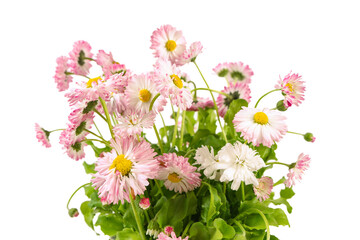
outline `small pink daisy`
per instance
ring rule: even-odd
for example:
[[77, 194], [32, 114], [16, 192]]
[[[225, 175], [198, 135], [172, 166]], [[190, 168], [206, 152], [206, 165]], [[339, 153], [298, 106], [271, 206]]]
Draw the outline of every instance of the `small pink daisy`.
[[214, 69], [213, 67], [213, 71], [220, 77], [224, 77], [228, 75], [227, 74], [229, 73], [229, 63], [219, 63]]
[[139, 207], [144, 210], [148, 209], [150, 206], [150, 202], [149, 198], [141, 198], [140, 202], [139, 203]]
[[233, 62], [228, 64], [228, 69], [229, 71], [227, 75], [225, 76], [229, 83], [234, 82], [241, 82], [247, 84], [249, 84], [251, 81], [251, 77], [253, 76], [253, 72], [249, 66], [241, 62]]
[[287, 175], [288, 179], [285, 182], [286, 187], [291, 187], [295, 185], [295, 180], [296, 180], [300, 181], [302, 178], [303, 173], [304, 175], [304, 171], [308, 169], [310, 164], [311, 159], [310, 159], [309, 155], [305, 155], [304, 153], [301, 153], [299, 156], [297, 161], [294, 167], [290, 169], [289, 168], [289, 172]]
[[111, 66], [111, 65], [116, 62], [114, 60], [111, 51], [108, 55], [104, 50], [99, 50], [95, 60], [97, 64], [101, 66], [103, 68], [107, 68]]
[[54, 76], [55, 82], [57, 83], [57, 87], [59, 91], [64, 91], [68, 89], [69, 88], [69, 84], [72, 82], [73, 78], [68, 72], [69, 68], [68, 62], [68, 58], [64, 56], [60, 56], [62, 57], [58, 57], [56, 61], [57, 62], [56, 71], [55, 75]]
[[91, 46], [85, 41], [78, 41], [73, 44], [73, 49], [69, 54], [70, 58], [70, 62], [71, 72], [72, 72], [79, 75], [85, 75], [85, 76], [89, 74], [89, 70], [92, 66], [90, 62], [91, 60], [87, 58], [92, 58], [93, 54], [91, 52]]
[[259, 179], [258, 180], [259, 184], [260, 185], [256, 186], [254, 184], [253, 189], [256, 196], [259, 201], [264, 201], [269, 198], [270, 195], [272, 191], [273, 186], [273, 182], [272, 178], [268, 177], [263, 177]]
[[200, 173], [195, 172], [197, 168], [190, 165], [187, 158], [181, 157], [183, 156], [178, 156], [174, 153], [165, 153], [161, 156], [158, 156], [157, 159], [161, 167], [159, 172], [158, 179], [160, 180], [164, 180], [164, 184], [167, 189], [177, 192], [181, 193], [191, 191], [200, 186], [201, 182]]
[[221, 91], [230, 95], [230, 97], [227, 97], [221, 94], [220, 93], [216, 101], [217, 105], [219, 109], [219, 116], [224, 117], [232, 101], [238, 99], [243, 99], [247, 101], [248, 102], [250, 102], [251, 96], [250, 97], [251, 91], [248, 85], [249, 84], [247, 84], [240, 82], [230, 82], [229, 86], [224, 88], [225, 89]]
[[157, 90], [165, 97], [171, 97], [171, 103], [178, 106], [181, 110], [185, 110], [191, 106], [193, 98], [191, 93], [189, 89], [184, 87], [183, 80], [178, 76], [181, 76], [180, 70], [176, 66], [172, 64], [168, 61], [163, 59], [158, 59], [155, 65], [155, 73], [154, 73], [157, 85]]
[[301, 76], [297, 74], [292, 74], [290, 73], [283, 78], [285, 79], [280, 79], [278, 83], [275, 87], [277, 89], [281, 89], [283, 94], [285, 95], [284, 104], [286, 108], [287, 108], [293, 105], [293, 104], [297, 106], [304, 100], [304, 94], [305, 90], [304, 81], [301, 81]]
[[49, 138], [50, 132], [40, 127], [39, 124], [35, 123], [36, 139], [37, 137], [38, 141], [42, 143], [42, 145], [46, 147], [46, 148], [50, 148], [51, 146], [50, 141], [49, 143]]
[[104, 67], [103, 66], [103, 70], [105, 77], [105, 79], [107, 79], [112, 75], [116, 74], [120, 74], [124, 75], [124, 73], [126, 73], [125, 75], [130, 76], [131, 74], [130, 70], [126, 68], [124, 64], [120, 64], [116, 62], [108, 66]]
[[165, 233], [161, 232], [158, 236], [157, 240], [188, 240], [189, 237], [184, 238], [178, 237], [177, 239], [175, 232], [173, 232], [172, 231], [171, 236], [166, 235]]
[[270, 147], [276, 142], [280, 141], [282, 137], [286, 134], [287, 130], [287, 126], [285, 122], [286, 117], [284, 116], [278, 111], [265, 108], [262, 110], [254, 108], [243, 107], [235, 116], [233, 122], [236, 131], [241, 132], [241, 136], [246, 140], [252, 143], [256, 146], [262, 144], [265, 146]]
[[115, 140], [111, 139], [111, 145], [114, 149], [110, 152], [104, 153], [103, 157], [98, 158], [95, 169], [97, 173], [93, 174], [91, 181], [93, 185], [99, 192], [99, 197], [101, 198], [105, 197], [107, 202], [117, 204], [120, 200], [123, 204], [125, 200], [130, 202], [130, 193], [134, 196], [143, 194], [149, 184], [148, 179], [152, 179], [155, 178], [158, 171], [158, 164], [154, 157], [156, 154], [151, 147], [149, 143], [144, 140], [140, 142], [131, 137], [116, 137]]
[[195, 42], [190, 45], [189, 49], [185, 50], [183, 54], [181, 59], [179, 61], [182, 65], [190, 62], [194, 62], [197, 57], [202, 51], [203, 47], [201, 43], [202, 42]]
[[131, 136], [140, 135], [144, 128], [151, 128], [153, 125], [155, 121], [156, 114], [153, 110], [147, 113], [136, 112], [135, 110], [131, 109], [127, 109], [123, 114], [123, 115], [118, 116], [117, 120], [119, 121], [119, 125], [118, 123], [114, 128], [114, 133], [117, 135], [123, 136], [123, 135], [127, 136]]
[[187, 109], [187, 111], [198, 111], [200, 107], [201, 108], [205, 109], [206, 108], [213, 108], [214, 106], [214, 102], [208, 98], [197, 97], [196, 101], [193, 101], [193, 102], [190, 108]]
[[154, 55], [159, 58], [164, 58], [168, 60], [173, 64], [177, 64], [178, 65], [181, 58], [186, 48], [186, 42], [181, 31], [177, 31], [175, 28], [170, 25], [164, 25], [154, 31], [151, 37], [151, 49], [155, 50]]

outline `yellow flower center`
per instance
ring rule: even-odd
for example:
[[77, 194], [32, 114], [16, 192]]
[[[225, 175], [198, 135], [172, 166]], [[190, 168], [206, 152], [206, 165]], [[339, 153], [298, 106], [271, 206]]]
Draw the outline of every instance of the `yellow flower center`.
[[173, 74], [169, 77], [173, 80], [173, 82], [177, 87], [181, 89], [182, 87], [183, 89], [183, 83], [182, 81], [177, 75]]
[[148, 102], [150, 100], [151, 96], [150, 90], [149, 92], [147, 89], [141, 89], [139, 92], [139, 99], [143, 102]]
[[254, 114], [254, 121], [259, 124], [263, 125], [268, 123], [268, 117], [265, 113], [261, 112], [256, 112], [258, 113]]
[[181, 178], [178, 177], [180, 176], [176, 173], [172, 173], [168, 175], [168, 180], [174, 183], [177, 183], [181, 181]]
[[177, 45], [175, 41], [171, 40], [168, 40], [165, 45], [166, 49], [171, 52], [172, 51], [174, 51]]
[[290, 92], [293, 92], [294, 91], [293, 86], [292, 84], [288, 83], [284, 86], [286, 86], [288, 88]]
[[118, 155], [113, 161], [113, 162], [109, 168], [109, 170], [114, 169], [114, 168], [122, 174], [122, 176], [124, 176], [128, 175], [132, 167], [132, 163], [130, 160], [126, 159], [124, 154], [120, 154], [122, 155]]
[[101, 77], [95, 77], [97, 78], [93, 78], [89, 79], [87, 83], [86, 84], [87, 88], [91, 88], [92, 87], [92, 83], [94, 82], [98, 83], [99, 80], [102, 80]]

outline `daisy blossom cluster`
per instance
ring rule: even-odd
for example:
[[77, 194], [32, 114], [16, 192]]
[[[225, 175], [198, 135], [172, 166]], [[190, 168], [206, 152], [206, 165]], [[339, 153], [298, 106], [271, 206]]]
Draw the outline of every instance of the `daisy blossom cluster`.
[[[36, 138], [46, 148], [52, 147], [50, 140], [55, 132], [59, 131], [59, 143], [64, 151], [71, 159], [82, 162], [85, 171], [90, 177], [89, 182], [79, 187], [71, 196], [66, 207], [71, 217], [77, 217], [81, 212], [88, 227], [100, 226], [101, 231], [112, 239], [156, 240], [227, 239], [271, 239], [269, 226], [289, 225], [286, 213], [276, 205], [284, 204], [290, 214], [292, 210], [289, 200], [294, 196], [294, 185], [301, 180], [311, 161], [308, 154], [300, 153], [295, 162], [280, 161], [275, 152], [287, 134], [301, 135], [308, 142], [315, 142], [315, 137], [311, 132], [301, 133], [289, 131], [285, 112], [291, 107], [300, 105], [304, 99], [305, 86], [301, 76], [291, 72], [276, 82], [275, 88], [253, 101], [251, 86], [254, 74], [250, 66], [240, 61], [220, 63], [212, 69], [216, 75], [208, 82], [197, 63], [205, 49], [199, 40], [188, 45], [183, 32], [170, 25], [163, 25], [156, 29], [150, 37], [149, 47], [154, 56], [153, 67], [149, 72], [140, 73], [133, 69], [129, 69], [110, 52], [101, 49], [96, 52], [87, 41], [76, 41], [69, 53], [56, 59], [54, 81], [59, 92], [63, 92], [70, 110], [63, 128], [47, 130], [35, 123]], [[87, 198], [78, 209], [69, 207], [72, 197], [83, 187]], [[262, 99], [274, 92], [281, 93], [276, 106], [268, 106]], [[277, 179], [270, 176], [270, 169], [276, 166], [285, 169], [283, 178]], [[210, 87], [217, 77], [225, 78], [223, 90], [217, 90]], [[184, 70], [184, 64], [198, 69], [199, 75], [190, 77]], [[85, 148], [92, 149], [95, 155], [88, 156]], [[203, 92], [210, 92], [211, 98], [204, 98]], [[92, 68], [97, 68], [101, 73], [94, 74]]]

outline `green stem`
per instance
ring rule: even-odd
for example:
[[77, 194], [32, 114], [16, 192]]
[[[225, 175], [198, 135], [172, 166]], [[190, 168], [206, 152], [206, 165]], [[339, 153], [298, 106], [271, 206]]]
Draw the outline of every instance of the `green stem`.
[[161, 152], [162, 154], [163, 152], [163, 147], [162, 140], [161, 140], [156, 126], [154, 122], [153, 127], [155, 132], [158, 142]]
[[152, 100], [149, 107], [149, 111], [151, 111], [156, 100], [160, 95], [160, 93], [158, 93]]
[[84, 59], [92, 61], [96, 61], [93, 59], [88, 57], [84, 57]]
[[183, 156], [186, 157], [192, 153], [193, 152], [197, 150], [195, 149], [189, 149], [188, 152]]
[[116, 124], [120, 124], [119, 123], [117, 119], [117, 117], [115, 113], [116, 112], [113, 112], [113, 116], [115, 120]]
[[178, 121], [180, 114], [180, 109], [179, 107], [176, 115], [176, 116], [174, 128], [173, 135], [172, 144], [173, 148], [175, 146], [176, 136], [177, 138]]
[[198, 90], [206, 90], [211, 92], [215, 92], [219, 94], [223, 95], [229, 98], [230, 98], [232, 97], [228, 94], [217, 90], [206, 88], [197, 88], [190, 91], [192, 92]]
[[288, 133], [295, 134], [299, 135], [304, 136], [305, 134], [298, 133], [289, 131], [286, 132]]
[[92, 183], [87, 183], [85, 184], [84, 184], [75, 190], [69, 199], [67, 203], [67, 206], [66, 206], [69, 211], [69, 207], [68, 207], [71, 200], [76, 193], [82, 188], [86, 186], [91, 184]]
[[185, 109], [182, 113], [182, 122], [181, 127], [180, 140], [179, 151], [183, 150], [182, 149], [183, 141], [183, 137], [184, 133], [185, 125], [186, 112]]
[[167, 132], [167, 128], [163, 117], [161, 113], [159, 112], [160, 117], [161, 117], [164, 128], [165, 134], [166, 132], [167, 141], [170, 145], [170, 140], [168, 135]]
[[223, 184], [223, 192], [226, 197], [226, 187], [227, 185], [225, 181]]
[[57, 131], [61, 131], [66, 129], [54, 129], [56, 130], [48, 131], [50, 133]]
[[99, 99], [103, 108], [106, 118], [106, 120], [108, 124], [109, 128], [112, 138], [114, 138], [113, 127], [111, 123], [109, 113], [105, 102], [100, 96]]
[[282, 165], [286, 166], [290, 168], [290, 164], [288, 164], [280, 162], [268, 162], [265, 164], [270, 165], [275, 164]]
[[129, 194], [131, 206], [133, 211], [134, 215], [138, 228], [140, 235], [142, 240], [146, 240], [145, 234], [140, 218], [135, 206], [133, 198], [131, 193]]
[[93, 121], [94, 125], [98, 132], [101, 137], [103, 138], [103, 137], [100, 131], [95, 122], [96, 121]]
[[[214, 106], [217, 114], [217, 118], [221, 129], [224, 137], [224, 141], [225, 140], [227, 144], [228, 142], [225, 131], [224, 130], [221, 123], [220, 118], [218, 111], [218, 107], [217, 105], [213, 94], [211, 90], [210, 92], [211, 96], [214, 103]], [[209, 90], [210, 88], [202, 73], [199, 68], [196, 62], [194, 61], [193, 61], [200, 74], [206, 85]]]
[[246, 231], [242, 225], [236, 220], [232, 220], [232, 222], [236, 224], [241, 230], [242, 232], [242, 236], [245, 237], [246, 237]]
[[82, 141], [95, 141], [100, 142], [106, 145], [106, 146], [110, 146], [109, 143], [98, 139], [90, 139], [86, 138]]
[[162, 196], [164, 196], [164, 194], [159, 183], [156, 179], [154, 179], [155, 183], [159, 190]]
[[90, 79], [90, 78], [85, 75], [77, 74], [69, 72], [65, 72], [66, 75], [73, 75], [85, 77], [85, 78]]
[[193, 222], [192, 219], [187, 225], [184, 230], [184, 231], [181, 236], [181, 238], [185, 238], [187, 232]]
[[99, 115], [103, 120], [107, 122], [106, 118], [97, 110], [95, 109], [92, 110]]
[[246, 201], [245, 200], [245, 184], [243, 180], [241, 183], [241, 189], [242, 195], [241, 193], [242, 202]]
[[144, 210], [145, 215], [148, 225], [150, 221], [150, 220], [147, 210]]
[[267, 95], [271, 93], [276, 91], [280, 91], [282, 89], [276, 89], [272, 90], [266, 93], [262, 96], [261, 96], [257, 102], [256, 101], [255, 108], [256, 108], [262, 98], [263, 98]]
[[106, 142], [106, 140], [102, 138], [102, 137], [87, 129], [84, 130], [91, 134], [97, 137]]
[[259, 214], [263, 219], [265, 223], [267, 232], [267, 236], [266, 240], [270, 240], [270, 230], [268, 221], [265, 215], [259, 210], [255, 208], [254, 209], [255, 211], [259, 213]]

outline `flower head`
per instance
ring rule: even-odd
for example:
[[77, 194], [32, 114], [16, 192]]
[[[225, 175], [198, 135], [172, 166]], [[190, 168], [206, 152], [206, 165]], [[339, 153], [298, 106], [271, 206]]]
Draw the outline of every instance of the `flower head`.
[[93, 54], [91, 52], [91, 46], [85, 41], [78, 41], [73, 44], [73, 49], [69, 54], [70, 58], [70, 62], [71, 72], [72, 72], [79, 75], [87, 75], [89, 74], [89, 70], [92, 66], [90, 62], [89, 58], [92, 58]]
[[150, 206], [150, 202], [149, 198], [141, 198], [140, 202], [139, 203], [140, 208], [144, 210], [148, 209]]
[[190, 45], [189, 49], [186, 49], [183, 54], [181, 59], [178, 61], [183, 64], [184, 64], [195, 61], [195, 60], [197, 57], [202, 51], [203, 47], [201, 43], [202, 42], [195, 42]]
[[98, 189], [100, 198], [104, 197], [108, 203], [118, 203], [120, 200], [123, 204], [125, 200], [130, 202], [129, 194], [138, 195], [143, 194], [149, 184], [148, 179], [156, 177], [158, 169], [158, 163], [154, 160], [154, 156], [156, 155], [148, 142], [144, 140], [140, 142], [131, 137], [116, 137], [115, 140], [111, 139], [111, 145], [114, 149], [110, 152], [104, 153], [103, 157], [98, 158], [95, 169], [98, 172], [93, 175], [92, 182], [96, 190]]
[[287, 108], [293, 105], [293, 104], [297, 106], [304, 100], [304, 96], [305, 88], [304, 83], [305, 82], [301, 81], [301, 76], [297, 74], [292, 74], [290, 73], [283, 78], [285, 79], [280, 79], [278, 83], [275, 87], [277, 89], [281, 89], [283, 94], [285, 95], [284, 104]]
[[214, 102], [208, 98], [198, 97], [193, 101], [191, 107], [186, 110], [189, 111], [198, 111], [200, 107], [201, 108], [203, 109], [208, 108], [213, 108], [214, 106]]
[[252, 143], [256, 146], [262, 144], [265, 146], [270, 147], [276, 142], [280, 141], [283, 136], [287, 131], [287, 126], [284, 121], [286, 118], [285, 116], [281, 115], [279, 111], [271, 110], [265, 108], [261, 110], [253, 108], [243, 107], [235, 116], [233, 121], [236, 132], [241, 132], [241, 136], [246, 140]]
[[64, 56], [60, 56], [62, 57], [58, 57], [56, 61], [57, 62], [56, 71], [55, 75], [54, 76], [55, 82], [57, 83], [57, 87], [59, 91], [64, 91], [68, 89], [69, 88], [69, 84], [72, 82], [73, 78], [68, 71], [69, 69], [68, 58]]
[[218, 166], [217, 165], [217, 160], [215, 156], [214, 155], [214, 151], [212, 147], [210, 152], [207, 146], [202, 146], [204, 147], [199, 148], [196, 150], [196, 154], [194, 158], [196, 160], [194, 164], [199, 165], [200, 165], [199, 170], [205, 169], [204, 170], [204, 175], [210, 179], [215, 179], [217, 175]]
[[302, 178], [303, 173], [304, 175], [304, 171], [308, 169], [310, 164], [311, 159], [310, 159], [309, 155], [305, 155], [304, 153], [301, 153], [299, 156], [297, 161], [294, 167], [290, 169], [289, 168], [289, 172], [287, 175], [288, 179], [284, 182], [287, 187], [291, 187], [295, 185], [295, 180], [296, 180], [300, 181]]
[[247, 84], [251, 83], [251, 77], [253, 76], [253, 72], [249, 66], [241, 62], [233, 62], [229, 63], [221, 63], [216, 66], [213, 70], [219, 77], [225, 77], [228, 82], [230, 83], [241, 82]]
[[253, 189], [256, 196], [259, 201], [264, 201], [269, 198], [270, 195], [273, 187], [273, 182], [272, 178], [268, 177], [263, 177], [259, 179], [258, 178], [259, 185], [257, 186], [253, 186]]
[[157, 157], [160, 167], [158, 178], [160, 180], [164, 180], [164, 184], [167, 189], [177, 192], [181, 193], [191, 191], [200, 186], [201, 183], [200, 174], [196, 172], [196, 167], [190, 165], [187, 158], [181, 157], [183, 156], [178, 156], [174, 153], [165, 153], [162, 155]]
[[184, 238], [178, 237], [177, 238], [175, 232], [171, 232], [170, 236], [166, 235], [165, 233], [161, 232], [158, 236], [157, 240], [188, 240], [189, 237]]
[[45, 130], [46, 129], [41, 128], [39, 124], [35, 123], [36, 139], [37, 137], [38, 141], [42, 143], [46, 148], [50, 148], [51, 146], [49, 139], [50, 132]]
[[248, 102], [250, 102], [251, 97], [250, 95], [251, 91], [248, 85], [244, 83], [238, 82], [233, 83], [231, 82], [228, 87], [226, 87], [221, 91], [228, 94], [230, 96], [225, 96], [221, 94], [220, 93], [216, 101], [217, 104], [219, 109], [219, 116], [224, 117], [232, 101], [238, 99], [243, 99], [247, 101]]
[[252, 184], [258, 187], [258, 181], [255, 176], [253, 172], [258, 170], [263, 167], [265, 167], [265, 163], [259, 155], [247, 145], [243, 144], [238, 141], [234, 145], [227, 143], [218, 153], [217, 158], [219, 162], [218, 163], [217, 168], [223, 170], [220, 179], [221, 182], [233, 181], [231, 187], [232, 190], [238, 190], [242, 181], [246, 184]]
[[186, 48], [186, 42], [181, 31], [177, 31], [175, 28], [170, 25], [164, 25], [154, 31], [151, 37], [151, 49], [155, 50], [154, 54], [155, 57], [164, 58], [168, 60], [173, 64], [177, 64], [178, 65], [181, 58]]
[[123, 114], [123, 115], [118, 116], [117, 120], [119, 121], [119, 125], [118, 123], [114, 128], [114, 132], [118, 135], [123, 136], [123, 135], [127, 136], [131, 136], [140, 135], [144, 128], [151, 128], [153, 125], [155, 121], [156, 113], [152, 111], [146, 113], [138, 112], [132, 109], [127, 109]]

